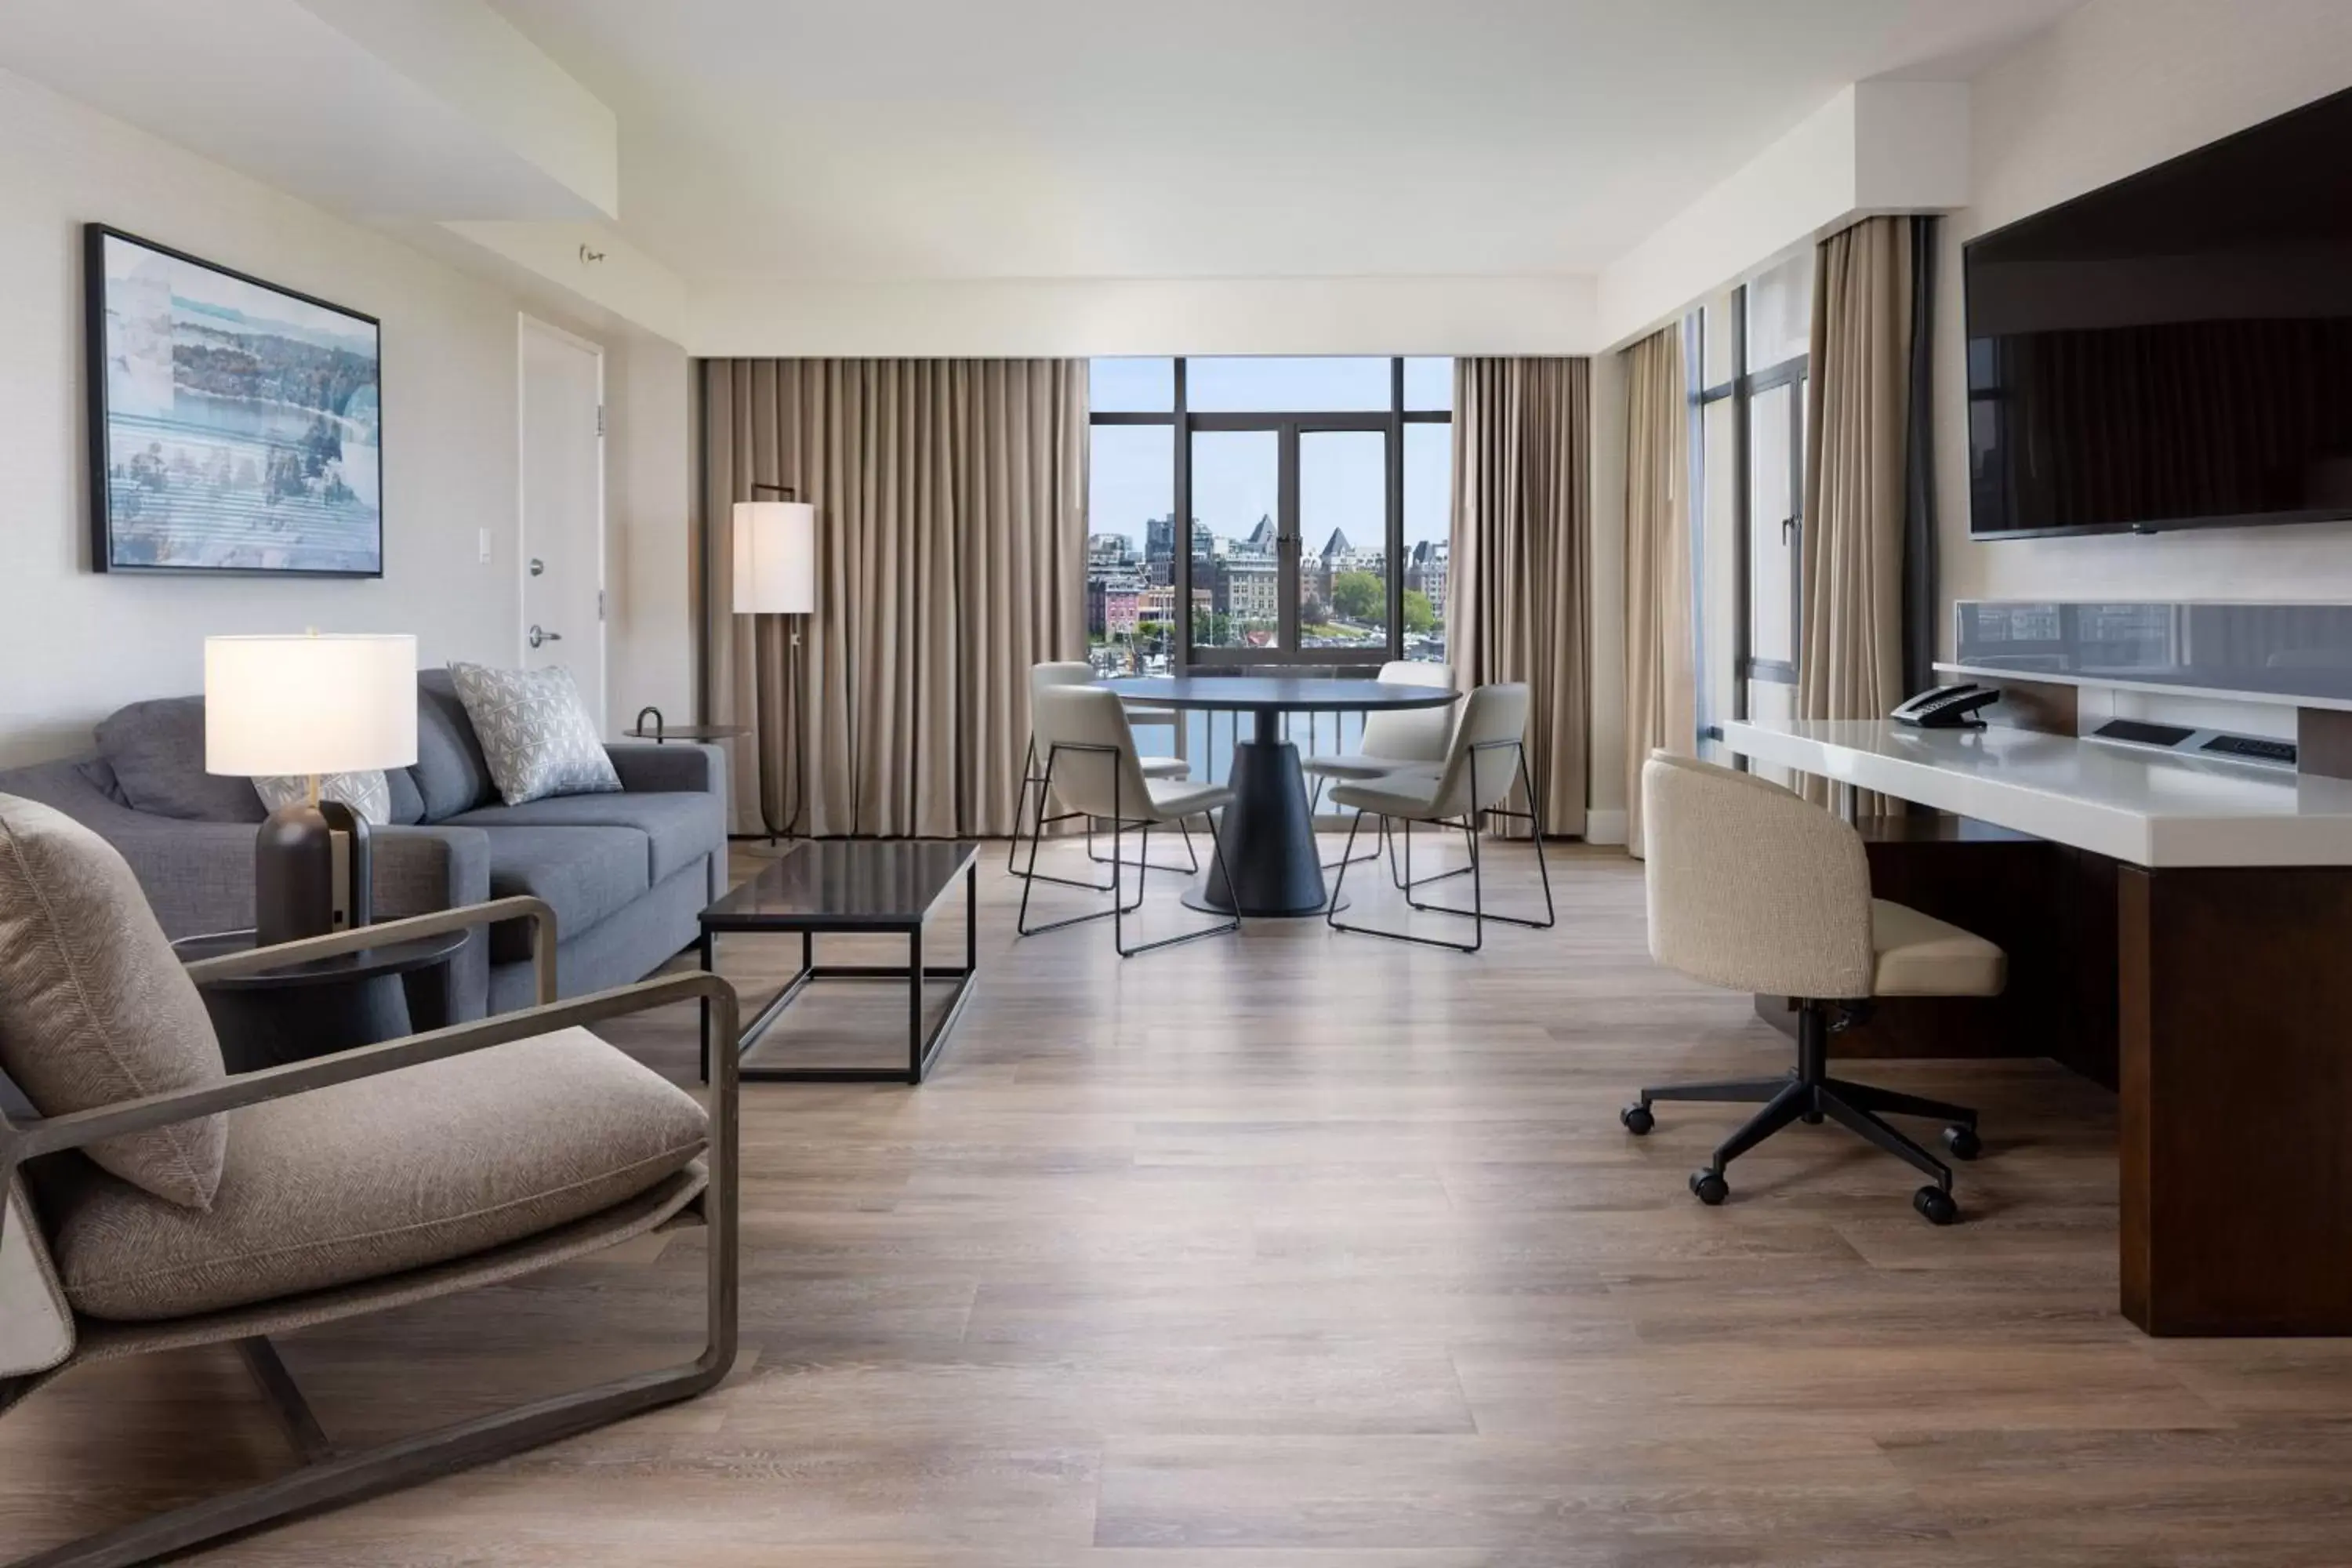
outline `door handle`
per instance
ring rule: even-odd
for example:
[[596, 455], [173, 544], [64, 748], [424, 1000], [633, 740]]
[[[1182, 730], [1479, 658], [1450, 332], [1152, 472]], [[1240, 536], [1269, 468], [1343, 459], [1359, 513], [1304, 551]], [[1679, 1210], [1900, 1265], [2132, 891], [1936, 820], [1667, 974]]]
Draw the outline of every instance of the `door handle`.
[[543, 642], [562, 641], [562, 634], [551, 631], [545, 631], [540, 625], [534, 624], [528, 629], [527, 639], [528, 645], [534, 649], [540, 647]]

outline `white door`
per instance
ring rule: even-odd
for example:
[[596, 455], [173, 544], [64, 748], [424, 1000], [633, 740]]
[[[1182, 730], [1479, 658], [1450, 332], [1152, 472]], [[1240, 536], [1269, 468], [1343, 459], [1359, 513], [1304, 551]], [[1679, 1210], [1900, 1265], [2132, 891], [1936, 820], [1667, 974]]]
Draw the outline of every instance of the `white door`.
[[531, 669], [561, 665], [570, 669], [602, 733], [607, 732], [604, 630], [604, 526], [602, 351], [598, 346], [525, 316], [520, 320], [520, 541], [522, 665]]

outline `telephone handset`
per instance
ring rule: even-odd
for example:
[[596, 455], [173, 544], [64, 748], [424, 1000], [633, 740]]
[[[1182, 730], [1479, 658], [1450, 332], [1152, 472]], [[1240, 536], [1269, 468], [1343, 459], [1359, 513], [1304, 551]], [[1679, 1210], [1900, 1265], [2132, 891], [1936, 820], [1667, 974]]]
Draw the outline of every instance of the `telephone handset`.
[[1894, 709], [1890, 716], [1895, 721], [1921, 728], [1985, 728], [1985, 721], [1974, 716], [1977, 710], [2001, 700], [1999, 689], [1971, 683], [1961, 683], [1933, 688], [1914, 697]]

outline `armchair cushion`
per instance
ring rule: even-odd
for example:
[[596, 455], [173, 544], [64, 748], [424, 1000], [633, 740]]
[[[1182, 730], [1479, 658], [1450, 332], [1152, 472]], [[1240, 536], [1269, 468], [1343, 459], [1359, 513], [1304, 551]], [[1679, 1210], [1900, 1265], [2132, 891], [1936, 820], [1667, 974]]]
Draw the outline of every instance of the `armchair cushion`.
[[[226, 1069], [209, 1016], [123, 857], [93, 831], [50, 806], [0, 795], [0, 1066], [43, 1116], [52, 1117], [220, 1081]], [[91, 1159], [165, 1205], [201, 1210], [210, 1203], [223, 1170], [226, 1120], [214, 1115], [93, 1144]]]
[[677, 1173], [706, 1148], [706, 1114], [693, 1099], [585, 1030], [577, 1027], [232, 1111], [228, 1160], [211, 1212], [200, 1215], [170, 1206], [79, 1162], [68, 1163], [43, 1187], [58, 1271], [72, 1307], [90, 1318], [143, 1322], [208, 1312], [400, 1273], [499, 1247], [621, 1205]]
[[44, 1371], [63, 1362], [73, 1351], [75, 1341], [73, 1320], [46, 1250], [38, 1237], [21, 1181], [12, 1181], [0, 1200], [0, 1380]]

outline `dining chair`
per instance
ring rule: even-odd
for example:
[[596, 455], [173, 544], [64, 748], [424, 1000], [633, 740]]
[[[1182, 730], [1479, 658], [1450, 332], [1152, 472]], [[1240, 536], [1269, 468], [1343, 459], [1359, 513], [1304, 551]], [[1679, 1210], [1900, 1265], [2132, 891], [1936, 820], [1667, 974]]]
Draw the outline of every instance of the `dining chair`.
[[[1007, 873], [1025, 880], [1034, 874], [1049, 882], [1097, 891], [1109, 891], [1109, 885], [1034, 871], [1034, 841], [1047, 826], [1087, 814], [1072, 811], [1048, 816], [1048, 798], [1044, 789], [1034, 722], [1026, 749], [1016, 806], [1015, 830], [1008, 845]], [[1055, 661], [1034, 664], [1029, 680], [1033, 715], [1039, 692], [1064, 688], [1094, 686], [1097, 678], [1090, 665], [1081, 661]], [[1139, 762], [1146, 778], [1180, 780], [1189, 777], [1189, 762], [1179, 755], [1142, 755]], [[1187, 827], [1179, 823], [1188, 858], [1187, 874], [1197, 874], [1201, 867]], [[1095, 847], [1095, 824], [1090, 816], [1086, 823], [1086, 847], [1089, 859], [1097, 865], [1105, 862]], [[1024, 837], [1033, 843], [1029, 866], [1024, 867], [1018, 858]], [[1172, 728], [1172, 710], [1153, 710], [1154, 718], [1163, 714]], [[1036, 800], [1034, 815], [1028, 803]]]
[[[1034, 871], [1040, 835], [1030, 837], [1030, 874], [1025, 881], [1016, 930], [1024, 937], [1108, 918], [1114, 921], [1114, 946], [1122, 957], [1240, 929], [1240, 915], [1201, 929], [1130, 946], [1124, 937], [1124, 917], [1140, 907], [1148, 878], [1150, 837], [1153, 827], [1181, 826], [1186, 817], [1198, 815], [1208, 823], [1212, 843], [1211, 879], [1225, 874], [1220, 828], [1212, 813], [1231, 804], [1234, 791], [1221, 784], [1148, 777], [1119, 696], [1100, 687], [1065, 685], [1039, 691], [1033, 710], [1034, 742], [1045, 757], [1039, 792], [1055, 795], [1077, 812], [1110, 824], [1112, 879], [1108, 909], [1033, 927], [1028, 923], [1029, 894], [1041, 875]], [[1130, 826], [1141, 829], [1142, 840], [1135, 862], [1122, 855], [1122, 834]], [[1124, 899], [1124, 869], [1138, 870], [1136, 901]]]
[[[1471, 952], [1480, 951], [1486, 922], [1492, 921], [1529, 929], [1550, 929], [1557, 917], [1542, 849], [1542, 826], [1523, 742], [1531, 701], [1524, 683], [1498, 683], [1475, 688], [1463, 704], [1445, 757], [1436, 773], [1404, 771], [1333, 786], [1331, 799], [1356, 811], [1327, 913], [1327, 922], [1335, 930]], [[1467, 943], [1342, 921], [1338, 918], [1348, 865], [1352, 864], [1356, 835], [1366, 816], [1403, 825], [1404, 870], [1400, 886], [1412, 910], [1466, 917], [1474, 921], [1474, 937]], [[1484, 815], [1528, 821], [1544, 893], [1545, 915], [1541, 920], [1487, 911], [1484, 903], [1479, 819]], [[1467, 910], [1420, 900], [1414, 891], [1433, 878], [1415, 883], [1411, 875], [1411, 828], [1416, 823], [1459, 826], [1467, 844], [1473, 904]], [[1504, 805], [1516, 784], [1525, 787], [1528, 807], [1524, 812]]]
[[1939, 1226], [1958, 1219], [1949, 1168], [1882, 1118], [1884, 1113], [1943, 1121], [1945, 1147], [1958, 1160], [1979, 1152], [1975, 1110], [1829, 1077], [1828, 1037], [1867, 1016], [1873, 998], [1890, 995], [1992, 996], [2005, 989], [2006, 958], [2000, 946], [1921, 911], [1872, 897], [1869, 864], [1861, 837], [1852, 826], [1775, 783], [1713, 764], [1657, 752], [1643, 765], [1643, 786], [1649, 942], [1654, 959], [1683, 974], [1735, 991], [1798, 999], [1797, 1067], [1792, 1073], [1769, 1078], [1645, 1088], [1620, 1114], [1626, 1130], [1641, 1136], [1654, 1129], [1656, 1100], [1754, 1103], [1763, 1106], [1688, 1181], [1694, 1194], [1710, 1206], [1726, 1201], [1727, 1163], [1792, 1122], [1832, 1120], [1932, 1179], [1914, 1194], [1914, 1208]]
[[[1456, 712], [1453, 706], [1419, 709], [1376, 710], [1365, 714], [1356, 752], [1314, 753], [1302, 760], [1301, 770], [1312, 782], [1309, 818], [1316, 816], [1326, 784], [1333, 781], [1369, 781], [1394, 773], [1425, 773], [1433, 777], [1444, 764]], [[1377, 678], [1381, 683], [1453, 689], [1454, 682], [1450, 666], [1427, 660], [1389, 660], [1381, 666]], [[1377, 845], [1363, 859], [1377, 858], [1381, 851]]]

